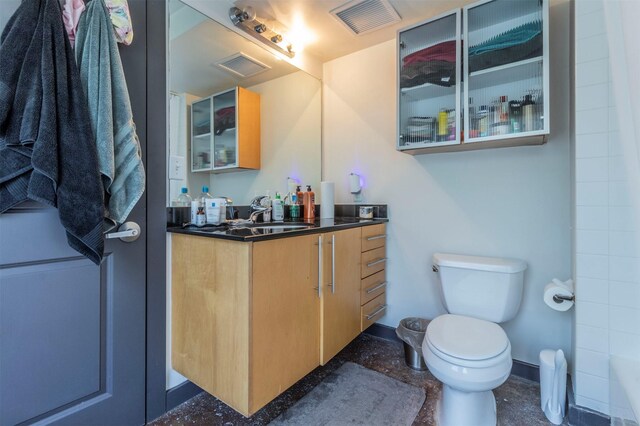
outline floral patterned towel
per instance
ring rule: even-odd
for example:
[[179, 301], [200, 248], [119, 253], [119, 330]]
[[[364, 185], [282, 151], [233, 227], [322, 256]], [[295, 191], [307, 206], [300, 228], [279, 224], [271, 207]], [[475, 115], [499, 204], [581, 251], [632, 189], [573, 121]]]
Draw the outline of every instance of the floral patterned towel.
[[109, 12], [111, 21], [113, 25], [117, 41], [126, 45], [131, 45], [133, 38], [133, 28], [127, 0], [105, 0], [105, 4]]

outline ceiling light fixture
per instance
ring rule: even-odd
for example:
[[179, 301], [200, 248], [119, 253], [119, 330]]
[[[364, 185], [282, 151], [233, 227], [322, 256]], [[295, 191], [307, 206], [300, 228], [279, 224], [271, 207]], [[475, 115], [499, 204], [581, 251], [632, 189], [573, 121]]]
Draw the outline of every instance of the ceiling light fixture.
[[233, 24], [258, 40], [292, 59], [295, 55], [292, 43], [280, 32], [277, 32], [272, 28], [268, 26], [258, 18], [252, 8], [248, 7], [243, 10], [233, 6], [229, 11], [229, 16]]

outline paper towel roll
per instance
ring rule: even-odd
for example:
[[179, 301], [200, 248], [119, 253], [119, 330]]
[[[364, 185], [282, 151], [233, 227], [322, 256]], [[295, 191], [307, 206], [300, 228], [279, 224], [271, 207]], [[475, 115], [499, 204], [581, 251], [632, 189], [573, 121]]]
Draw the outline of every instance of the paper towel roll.
[[334, 192], [335, 186], [333, 182], [322, 181], [320, 185], [320, 218], [334, 218], [334, 212], [335, 208], [334, 201]]
[[556, 279], [553, 280], [553, 281], [545, 286], [543, 298], [545, 303], [551, 308], [557, 311], [567, 311], [573, 306], [574, 302], [569, 300], [564, 300], [560, 303], [558, 303], [553, 300], [553, 296], [556, 295], [570, 297], [574, 296], [572, 289], [572, 281], [562, 282]]

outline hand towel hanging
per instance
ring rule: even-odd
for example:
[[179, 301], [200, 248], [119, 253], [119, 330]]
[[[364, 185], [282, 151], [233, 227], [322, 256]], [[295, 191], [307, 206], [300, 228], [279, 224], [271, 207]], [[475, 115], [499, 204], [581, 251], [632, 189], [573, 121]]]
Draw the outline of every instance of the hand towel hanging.
[[103, 233], [104, 203], [95, 144], [90, 125], [89, 113], [71, 48], [61, 16], [62, 10], [57, 0], [24, 0], [7, 24], [0, 38], [0, 213], [29, 198], [58, 208], [60, 220], [65, 229], [70, 246], [97, 264], [102, 260], [104, 246]]
[[107, 7], [116, 37], [116, 40], [120, 43], [127, 45], [131, 45], [133, 38], [133, 27], [130, 13], [127, 0], [105, 0], [105, 4]]
[[85, 9], [85, 5], [83, 0], [65, 0], [63, 8], [63, 19], [66, 30], [72, 47], [74, 46], [76, 33], [78, 22], [82, 13]]
[[116, 223], [123, 223], [144, 192], [145, 184], [145, 177], [138, 138], [136, 134], [126, 82], [116, 40], [111, 28], [108, 12], [103, 0], [91, 0], [80, 20], [76, 41], [76, 58], [85, 92], [87, 94], [92, 126], [96, 138], [99, 166], [107, 203], [106, 217]]

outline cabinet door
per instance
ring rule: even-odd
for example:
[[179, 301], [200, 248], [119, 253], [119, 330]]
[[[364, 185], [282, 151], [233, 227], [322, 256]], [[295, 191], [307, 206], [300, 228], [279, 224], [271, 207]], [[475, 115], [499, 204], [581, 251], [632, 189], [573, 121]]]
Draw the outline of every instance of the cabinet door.
[[549, 80], [548, 61], [548, 0], [489, 0], [470, 5], [464, 8], [464, 32], [466, 36], [464, 49], [465, 121], [465, 142], [477, 142], [542, 135], [548, 133], [549, 126], [548, 89]]
[[360, 333], [360, 276], [361, 228], [347, 230], [323, 235], [323, 263], [321, 309], [321, 365], [325, 364]]
[[237, 128], [236, 124], [237, 118], [237, 106], [236, 88], [232, 90], [213, 96], [213, 148], [214, 168], [217, 169], [229, 167], [235, 167], [237, 164]]
[[318, 270], [319, 234], [253, 243], [253, 267], [251, 323], [251, 339], [252, 345], [250, 361], [251, 405], [251, 414], [263, 406], [318, 366], [319, 362], [319, 317]]
[[399, 33], [398, 38], [399, 45], [398, 72], [399, 113], [398, 122], [398, 150], [411, 150], [421, 148], [456, 144], [460, 144], [461, 116], [460, 81], [461, 35], [460, 10], [416, 25]]
[[211, 120], [212, 114], [212, 99], [208, 97], [192, 103], [191, 110], [191, 127], [192, 131], [191, 138], [191, 152], [192, 164], [191, 168], [192, 172], [211, 170], [212, 164], [212, 124]]

